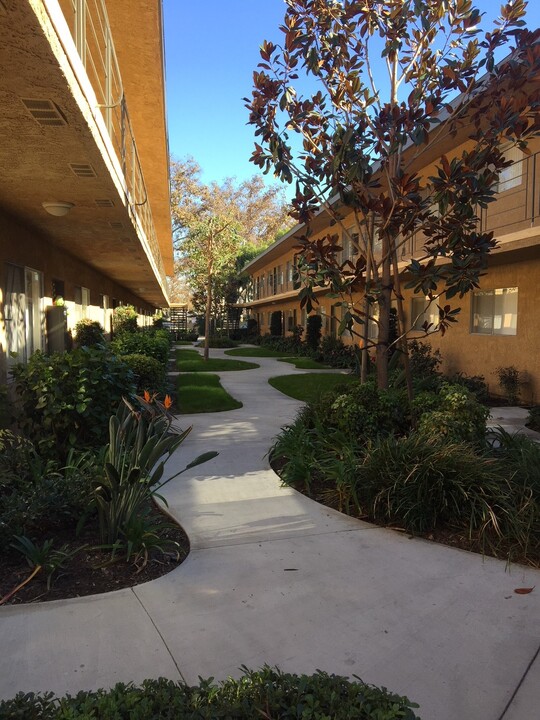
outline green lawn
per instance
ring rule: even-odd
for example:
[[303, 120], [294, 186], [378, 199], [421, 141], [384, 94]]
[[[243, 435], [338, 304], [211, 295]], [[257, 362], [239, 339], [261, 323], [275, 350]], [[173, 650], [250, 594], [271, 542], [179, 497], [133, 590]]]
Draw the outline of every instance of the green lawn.
[[217, 358], [210, 358], [205, 362], [202, 355], [196, 350], [192, 349], [176, 350], [176, 361], [177, 369], [181, 372], [208, 372], [235, 371], [251, 369], [260, 367], [259, 365], [243, 361]]
[[337, 373], [312, 373], [310, 374], [288, 375], [268, 379], [271, 386], [283, 393], [295, 399], [307, 402], [313, 402], [323, 393], [331, 389], [340, 384], [346, 384], [358, 382], [357, 377], [350, 375], [345, 375]]
[[263, 347], [253, 347], [251, 348], [238, 348], [225, 351], [226, 355], [241, 357], [260, 357], [279, 358], [283, 358], [287, 353], [277, 351]]
[[219, 375], [211, 374], [188, 373], [177, 376], [177, 388], [178, 392], [176, 404], [179, 409], [179, 414], [185, 414], [226, 411], [241, 408], [242, 404], [229, 395], [221, 385]]
[[315, 361], [308, 357], [289, 357], [285, 358], [281, 358], [277, 361], [294, 364], [297, 369], [330, 369], [330, 366], [324, 364], [319, 362]]

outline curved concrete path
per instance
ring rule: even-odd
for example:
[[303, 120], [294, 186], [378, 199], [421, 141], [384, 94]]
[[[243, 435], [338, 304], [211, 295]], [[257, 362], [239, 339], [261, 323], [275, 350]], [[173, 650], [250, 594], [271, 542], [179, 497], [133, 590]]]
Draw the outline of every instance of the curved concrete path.
[[[377, 528], [334, 512], [280, 485], [265, 456], [274, 435], [295, 416], [300, 404], [280, 394], [267, 383], [268, 377], [300, 371], [271, 359], [257, 359], [259, 370], [220, 373], [223, 385], [245, 405], [240, 410], [181, 418], [181, 425], [193, 424], [194, 430], [170, 464], [171, 473], [205, 450], [218, 449], [221, 455], [166, 486], [171, 513], [183, 524], [193, 544], [190, 556], [177, 570], [153, 582], [105, 595], [28, 606], [0, 608], [0, 697], [10, 697], [20, 690], [52, 690], [62, 693], [161, 676], [197, 682], [197, 677], [239, 675], [241, 664], [255, 669], [266, 663], [297, 673], [320, 670], [359, 677], [406, 695], [419, 703], [422, 720], [522, 720], [537, 717], [540, 694], [540, 572], [517, 566], [507, 569], [504, 563]], [[514, 594], [514, 588], [536, 585], [529, 595]]]

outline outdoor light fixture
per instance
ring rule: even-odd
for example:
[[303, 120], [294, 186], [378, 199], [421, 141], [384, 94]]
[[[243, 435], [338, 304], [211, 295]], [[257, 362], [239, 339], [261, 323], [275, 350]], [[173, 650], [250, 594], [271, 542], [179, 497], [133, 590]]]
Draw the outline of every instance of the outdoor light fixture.
[[53, 216], [60, 217], [64, 216], [74, 207], [73, 203], [62, 201], [49, 201], [41, 203], [46, 212]]

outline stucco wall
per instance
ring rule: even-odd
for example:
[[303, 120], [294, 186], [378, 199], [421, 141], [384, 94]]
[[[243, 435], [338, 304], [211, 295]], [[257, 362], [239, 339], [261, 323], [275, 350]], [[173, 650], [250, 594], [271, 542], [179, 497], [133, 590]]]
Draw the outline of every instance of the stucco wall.
[[14, 218], [7, 215], [0, 210], [0, 382], [4, 382], [6, 375], [6, 341], [4, 315], [4, 300], [6, 269], [6, 263], [30, 268], [43, 273], [43, 306], [52, 305], [52, 280], [63, 280], [65, 288], [64, 296], [68, 306], [75, 301], [75, 288], [80, 286], [90, 289], [90, 303], [89, 316], [101, 320], [98, 314], [101, 295], [108, 295], [111, 305], [114, 299], [125, 304], [132, 304], [140, 311], [154, 312], [154, 308], [78, 259], [55, 247], [48, 238]]

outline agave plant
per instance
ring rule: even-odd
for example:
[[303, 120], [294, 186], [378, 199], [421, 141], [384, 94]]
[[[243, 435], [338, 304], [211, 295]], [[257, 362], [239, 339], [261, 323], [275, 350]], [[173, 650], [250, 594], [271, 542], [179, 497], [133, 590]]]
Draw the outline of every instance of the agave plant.
[[[157, 497], [166, 505], [165, 499], [158, 493], [162, 487], [183, 472], [216, 456], [218, 452], [209, 452], [202, 454], [173, 476], [162, 482], [165, 464], [190, 433], [191, 427], [178, 433], [172, 429], [172, 417], [164, 405], [139, 398], [138, 408], [124, 398], [115, 415], [109, 419], [109, 443], [106, 450], [103, 475], [94, 490], [94, 500], [97, 508], [100, 542], [104, 545], [116, 549], [125, 543], [125, 538], [130, 536], [130, 529], [140, 524], [138, 520], [146, 517], [145, 511], [153, 497]], [[140, 550], [128, 542], [128, 557]]]

